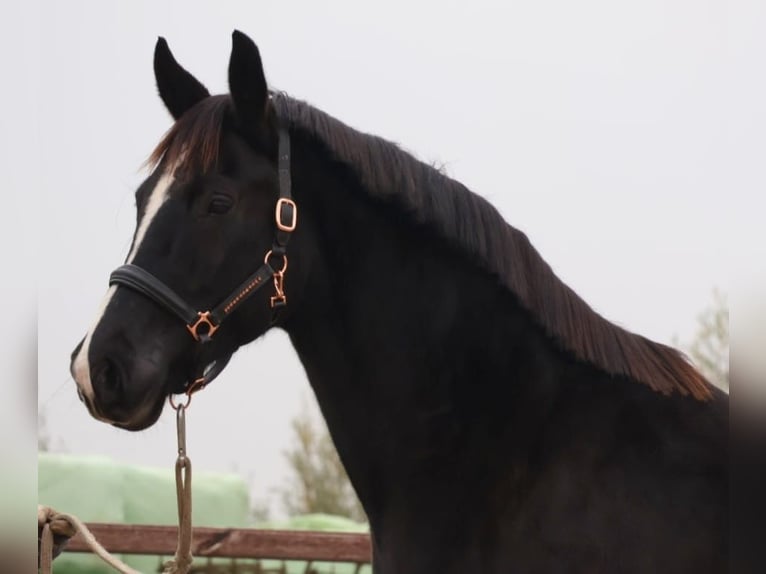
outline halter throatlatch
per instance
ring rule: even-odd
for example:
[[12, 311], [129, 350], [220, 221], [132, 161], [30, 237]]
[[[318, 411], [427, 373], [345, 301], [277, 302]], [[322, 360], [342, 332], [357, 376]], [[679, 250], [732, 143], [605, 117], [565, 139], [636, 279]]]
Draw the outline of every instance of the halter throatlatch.
[[[289, 132], [282, 126], [279, 130], [278, 159], [279, 197], [275, 209], [275, 235], [272, 247], [266, 254], [262, 265], [246, 279], [225, 299], [212, 309], [201, 311], [195, 309], [163, 282], [141, 267], [131, 264], [122, 265], [110, 275], [109, 285], [122, 285], [141, 293], [181, 319], [194, 340], [204, 344], [211, 340], [225, 319], [240, 305], [273, 279], [274, 294], [270, 299], [270, 306], [274, 314], [272, 321], [276, 320], [276, 313], [288, 303], [284, 290], [284, 282], [288, 264], [286, 249], [290, 238], [297, 225], [297, 207], [291, 196], [290, 155]], [[188, 395], [206, 386], [221, 372], [232, 356], [228, 355], [207, 368], [202, 374], [187, 386]]]

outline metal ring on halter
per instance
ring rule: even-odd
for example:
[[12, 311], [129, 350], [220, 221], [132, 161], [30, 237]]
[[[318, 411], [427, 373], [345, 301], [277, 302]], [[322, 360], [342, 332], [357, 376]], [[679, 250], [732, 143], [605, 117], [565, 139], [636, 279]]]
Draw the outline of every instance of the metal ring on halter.
[[188, 408], [191, 402], [191, 395], [187, 394], [185, 396], [187, 397], [185, 402], [176, 404], [173, 398], [172, 394], [168, 396], [169, 402], [172, 408], [177, 411], [182, 408]]
[[[282, 253], [282, 254], [277, 255], [282, 257], [283, 261], [282, 263], [282, 267], [280, 270], [276, 270], [275, 273], [281, 274], [285, 273], [288, 267], [288, 259], [286, 254]], [[273, 250], [269, 250], [264, 258], [264, 263], [270, 265], [269, 260], [273, 254]]]
[[169, 402], [172, 408], [177, 411], [181, 408], [188, 408], [191, 402], [193, 394], [206, 386], [206, 377], [203, 376], [195, 380], [189, 387], [184, 394], [186, 397], [186, 401], [182, 403], [176, 403], [173, 398], [174, 395], [168, 395]]

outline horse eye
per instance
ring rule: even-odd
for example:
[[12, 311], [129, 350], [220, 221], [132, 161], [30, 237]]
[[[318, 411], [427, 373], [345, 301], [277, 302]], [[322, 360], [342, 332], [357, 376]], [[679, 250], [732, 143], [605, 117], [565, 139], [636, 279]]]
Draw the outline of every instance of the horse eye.
[[207, 210], [208, 214], [215, 215], [221, 215], [226, 213], [233, 207], [233, 202], [230, 197], [222, 194], [214, 194], [208, 206]]

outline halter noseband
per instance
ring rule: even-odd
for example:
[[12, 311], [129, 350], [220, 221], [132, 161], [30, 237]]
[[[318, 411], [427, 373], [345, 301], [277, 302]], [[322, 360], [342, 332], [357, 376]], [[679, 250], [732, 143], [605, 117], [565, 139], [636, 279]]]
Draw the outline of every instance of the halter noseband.
[[[118, 267], [110, 276], [109, 285], [122, 285], [143, 294], [180, 318], [195, 341], [204, 344], [211, 340], [225, 319], [240, 305], [272, 279], [275, 293], [270, 299], [270, 305], [275, 315], [272, 321], [276, 320], [276, 313], [288, 303], [284, 290], [284, 279], [288, 264], [286, 249], [289, 239], [297, 224], [297, 207], [291, 196], [290, 155], [289, 133], [285, 127], [280, 127], [278, 151], [279, 198], [275, 208], [276, 231], [272, 247], [266, 254], [262, 265], [241, 284], [225, 299], [212, 309], [205, 311], [197, 311], [169, 287], [149, 272], [134, 264], [128, 264]], [[204, 387], [222, 371], [230, 359], [228, 355], [207, 368], [187, 389], [188, 394]], [[272, 259], [281, 258], [281, 266], [277, 269], [271, 265]]]

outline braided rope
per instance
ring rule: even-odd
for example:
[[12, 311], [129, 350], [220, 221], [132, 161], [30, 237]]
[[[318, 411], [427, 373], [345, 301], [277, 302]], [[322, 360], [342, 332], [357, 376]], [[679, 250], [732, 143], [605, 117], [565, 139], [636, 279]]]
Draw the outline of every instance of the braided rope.
[[38, 506], [38, 526], [42, 526], [42, 536], [40, 554], [40, 574], [52, 574], [53, 549], [54, 543], [53, 538], [54, 534], [60, 535], [70, 538], [75, 534], [79, 532], [84, 541], [92, 551], [108, 564], [122, 574], [143, 574], [133, 569], [104, 549], [81, 520], [72, 515], [57, 512], [48, 507]]
[[[93, 553], [97, 555], [109, 565], [122, 574], [143, 574], [129, 566], [108, 552], [96, 539], [84, 523], [74, 515], [59, 513], [48, 507], [38, 505], [38, 527], [42, 528], [40, 545], [39, 568], [40, 574], [52, 574], [52, 567], [54, 547], [54, 535], [70, 538], [79, 533], [83, 540]], [[183, 515], [179, 532], [179, 545], [174, 559], [168, 562], [164, 566], [163, 574], [187, 574], [191, 568], [193, 558], [190, 551], [191, 545], [191, 522], [190, 518], [191, 510], [190, 505], [183, 504], [184, 511], [179, 510], [179, 519]], [[190, 477], [186, 477], [184, 492], [179, 491], [179, 501], [189, 502], [191, 494], [191, 486]]]

